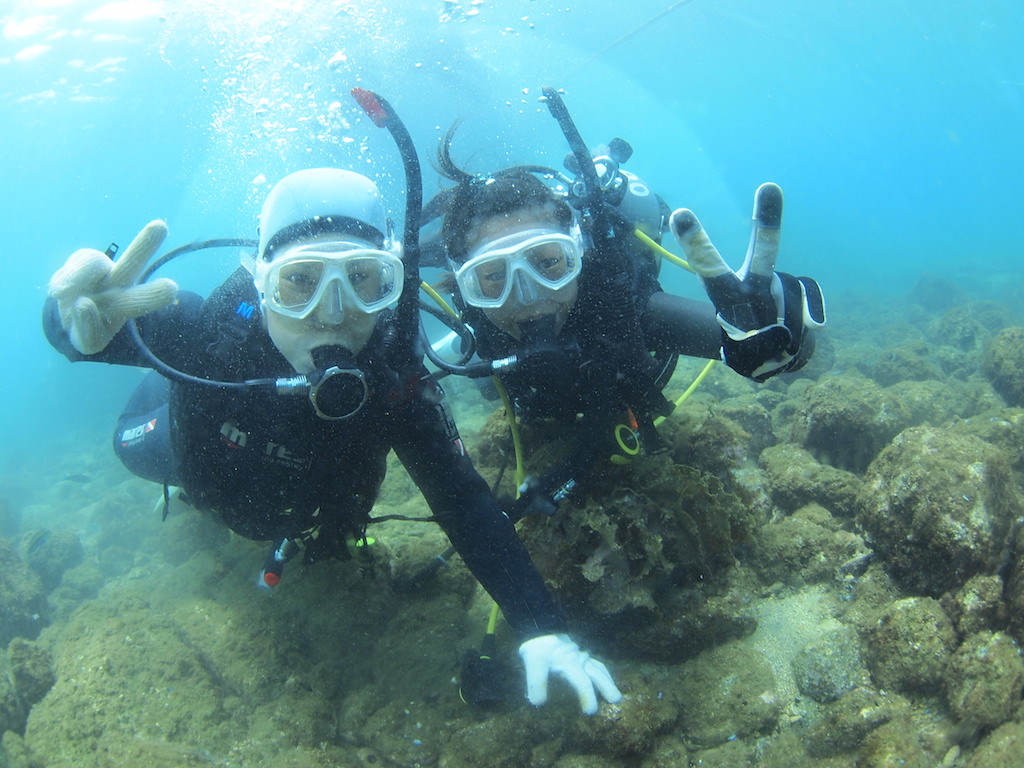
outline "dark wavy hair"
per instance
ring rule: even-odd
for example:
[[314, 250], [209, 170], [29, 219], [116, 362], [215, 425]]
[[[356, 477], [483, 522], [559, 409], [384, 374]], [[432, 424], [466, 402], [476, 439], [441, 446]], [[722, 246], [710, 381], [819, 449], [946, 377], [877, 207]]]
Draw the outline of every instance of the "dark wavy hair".
[[516, 166], [498, 171], [486, 177], [475, 176], [460, 168], [451, 157], [452, 140], [459, 125], [458, 121], [448, 129], [439, 146], [436, 159], [436, 168], [442, 176], [457, 183], [455, 187], [447, 191], [441, 228], [441, 238], [449, 258], [456, 263], [463, 263], [468, 257], [468, 239], [472, 230], [479, 222], [493, 217], [512, 214], [525, 209], [543, 209], [550, 212], [550, 222], [568, 230], [572, 223], [573, 215], [567, 203], [538, 177], [536, 173], [523, 166]]

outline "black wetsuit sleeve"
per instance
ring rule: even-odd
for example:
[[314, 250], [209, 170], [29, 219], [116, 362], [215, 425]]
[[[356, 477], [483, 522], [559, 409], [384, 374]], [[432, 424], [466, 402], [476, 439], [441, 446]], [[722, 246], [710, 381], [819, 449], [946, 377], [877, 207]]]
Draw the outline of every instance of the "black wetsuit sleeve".
[[707, 359], [721, 359], [722, 330], [717, 321], [714, 306], [710, 303], [682, 297], [660, 291], [654, 293], [648, 301], [642, 314], [641, 321], [644, 337], [650, 348], [660, 351]]
[[[190, 347], [189, 340], [194, 336], [195, 322], [202, 304], [202, 298], [194, 293], [181, 291], [173, 304], [148, 314], [136, 320], [141, 336], [156, 355], [173, 365], [181, 362], [182, 351]], [[52, 346], [73, 362], [88, 361], [147, 367], [148, 363], [138, 350], [131, 337], [127, 327], [121, 329], [101, 352], [91, 355], [83, 355], [71, 344], [69, 336], [63, 327], [55, 299], [47, 298], [43, 308], [42, 322], [44, 334]]]
[[442, 399], [421, 396], [402, 409], [393, 444], [397, 454], [424, 496], [438, 522], [470, 570], [498, 605], [510, 626], [521, 641], [541, 635], [565, 631], [565, 621], [511, 522], [498, 508], [487, 485], [464, 452]]

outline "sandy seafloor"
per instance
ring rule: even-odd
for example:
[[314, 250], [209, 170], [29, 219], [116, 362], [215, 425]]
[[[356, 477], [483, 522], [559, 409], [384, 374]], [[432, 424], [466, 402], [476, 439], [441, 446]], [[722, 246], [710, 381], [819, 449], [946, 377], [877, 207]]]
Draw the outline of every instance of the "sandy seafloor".
[[[374, 528], [376, 560], [289, 566], [273, 593], [254, 586], [267, 547], [237, 538], [204, 515], [180, 505], [161, 523], [158, 486], [133, 478], [115, 460], [106, 437], [56, 446], [45, 473], [0, 477], [0, 490], [32, 488], [31, 504], [4, 506], [0, 604], [8, 632], [21, 618], [0, 678], [0, 724], [6, 729], [0, 765], [46, 768], [105, 766], [515, 766], [603, 768], [614, 766], [1010, 766], [1024, 754], [1021, 597], [1012, 538], [1020, 519], [1022, 413], [1006, 405], [981, 371], [997, 332], [1023, 323], [1019, 283], [1001, 278], [971, 291], [926, 275], [910, 295], [881, 307], [868, 296], [833, 294], [830, 323], [809, 373], [759, 387], [721, 367], [663, 430], [672, 437], [672, 423], [740, 422], [751, 408], [769, 415], [771, 426], [703, 445], [733, 454], [703, 457], [750, 491], [757, 512], [734, 549], [735, 562], [710, 579], [720, 618], [745, 617], [744, 629], [717, 637], [709, 624], [698, 654], [652, 658], [640, 640], [597, 641], [626, 698], [589, 719], [580, 715], [566, 687], [555, 681], [549, 705], [535, 710], [524, 701], [514, 642], [499, 626], [499, 649], [515, 694], [490, 710], [467, 705], [459, 697], [460, 658], [480, 642], [490, 604], [457, 559], [417, 594], [396, 594], [391, 583], [430, 562], [447, 544], [434, 525], [389, 522]], [[974, 562], [941, 540], [940, 523], [925, 518], [954, 506], [952, 497], [913, 506], [914, 487], [955, 481], [936, 463], [914, 478], [914, 441], [934, 441], [919, 455], [939, 455], [979, 422], [1000, 427], [971, 435], [966, 461], [982, 495], [1000, 472], [1002, 492], [971, 508], [959, 536], [973, 551], [995, 546], [992, 555]], [[427, 512], [412, 483], [396, 465], [375, 512], [421, 515]], [[462, 431], [473, 451], [491, 407], [458, 382], [452, 384]], [[880, 493], [889, 493], [888, 519], [910, 515], [917, 537], [937, 537], [909, 553], [874, 512]], [[848, 405], [858, 413], [835, 423], [833, 445], [809, 426]], [[854, 445], [884, 422], [892, 432], [881, 445]], [[678, 393], [698, 368], [687, 361], [668, 390]], [[971, 525], [997, 530], [993, 546]], [[679, 591], [706, 588], [680, 578]], [[884, 459], [890, 442], [905, 453]], [[42, 533], [30, 521], [55, 521]], [[744, 443], [761, 442], [757, 456]]]

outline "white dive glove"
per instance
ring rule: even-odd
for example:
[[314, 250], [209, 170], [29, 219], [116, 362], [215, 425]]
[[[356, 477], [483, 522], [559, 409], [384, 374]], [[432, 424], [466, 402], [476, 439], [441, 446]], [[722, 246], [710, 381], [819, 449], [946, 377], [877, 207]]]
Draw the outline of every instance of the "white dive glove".
[[113, 261], [102, 252], [92, 249], [81, 249], [75, 252], [50, 280], [49, 293], [56, 300], [62, 323], [74, 347], [83, 354], [90, 355], [103, 351], [129, 318], [140, 316], [173, 303], [179, 286], [173, 281], [164, 277], [142, 285], [134, 285], [134, 281], [167, 236], [166, 222], [156, 220], [147, 224], [117, 260]]
[[598, 707], [597, 692], [609, 703], [618, 703], [622, 696], [605, 665], [585, 652], [565, 634], [551, 634], [529, 639], [520, 646], [519, 653], [525, 667], [527, 684], [527, 698], [535, 707], [547, 702], [548, 675], [553, 672], [564, 679], [576, 690], [582, 712], [588, 715], [596, 714]]

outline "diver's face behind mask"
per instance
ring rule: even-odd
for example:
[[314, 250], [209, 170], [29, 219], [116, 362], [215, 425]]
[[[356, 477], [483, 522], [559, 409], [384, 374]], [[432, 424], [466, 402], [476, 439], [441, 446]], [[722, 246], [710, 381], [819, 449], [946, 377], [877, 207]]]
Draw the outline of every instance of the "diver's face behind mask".
[[481, 308], [489, 320], [502, 330], [518, 338], [523, 337], [520, 324], [553, 315], [556, 328], [560, 330], [577, 298], [577, 283], [582, 265], [582, 249], [578, 227], [569, 233], [550, 223], [540, 221], [534, 212], [515, 217], [498, 216], [488, 219], [476, 226], [470, 240], [470, 257], [456, 270], [456, 279], [462, 298], [467, 304]]
[[372, 335], [379, 311], [397, 301], [402, 289], [403, 271], [402, 263], [395, 253], [375, 248], [371, 243], [337, 233], [327, 234], [277, 250], [272, 261], [257, 263], [255, 277], [270, 338], [298, 373], [309, 374], [317, 368], [311, 351], [324, 346], [343, 347], [355, 355], [362, 351]]

